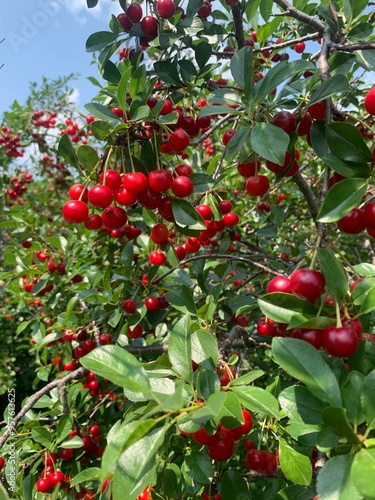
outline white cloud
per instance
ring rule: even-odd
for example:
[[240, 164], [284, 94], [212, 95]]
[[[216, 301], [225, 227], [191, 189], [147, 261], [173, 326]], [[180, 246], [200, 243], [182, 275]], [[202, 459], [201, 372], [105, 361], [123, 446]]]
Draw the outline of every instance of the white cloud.
[[93, 8], [88, 9], [86, 0], [69, 0], [66, 6], [67, 10], [71, 13], [77, 22], [84, 24], [88, 21], [88, 16], [91, 16], [97, 19], [110, 19], [111, 13], [116, 15], [122, 11], [122, 10], [118, 3], [111, 0], [99, 0], [97, 6]]

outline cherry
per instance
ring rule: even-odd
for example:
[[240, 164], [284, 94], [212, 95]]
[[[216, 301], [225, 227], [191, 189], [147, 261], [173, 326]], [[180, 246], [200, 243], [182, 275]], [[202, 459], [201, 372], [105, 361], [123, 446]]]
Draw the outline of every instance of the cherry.
[[122, 118], [124, 117], [124, 113], [123, 109], [122, 109], [118, 107], [113, 107], [111, 110], [113, 114], [115, 114], [117, 117]]
[[172, 207], [172, 197], [168, 195], [161, 199], [157, 207], [160, 215], [166, 220], [173, 223], [174, 219]]
[[213, 460], [218, 461], [225, 461], [229, 459], [233, 455], [235, 443], [233, 438], [230, 432], [225, 431], [225, 429], [221, 429], [221, 437], [213, 444], [207, 446], [207, 453]]
[[196, 442], [200, 444], [206, 445], [210, 445], [214, 444], [219, 440], [220, 436], [220, 431], [218, 428], [214, 434], [208, 434], [204, 427], [203, 427], [198, 431], [194, 432], [192, 435], [192, 439]]
[[295, 328], [297, 329], [293, 329], [290, 336], [293, 338], [297, 338], [303, 340], [304, 340], [312, 345], [317, 349], [319, 350], [322, 344], [322, 330], [314, 329], [305, 329]]
[[113, 342], [113, 338], [111, 334], [109, 333], [102, 333], [101, 335], [100, 333], [99, 339], [101, 344], [104, 345], [112, 344]]
[[36, 487], [37, 491], [42, 493], [46, 493], [50, 490], [52, 486], [51, 481], [49, 477], [45, 477], [47, 478], [42, 478], [38, 479], [36, 483]]
[[318, 297], [323, 293], [325, 285], [325, 280], [323, 275], [319, 272], [315, 270], [307, 269], [298, 269], [294, 271], [290, 277], [290, 287], [293, 294], [300, 298], [305, 299], [311, 302], [315, 302]]
[[128, 337], [134, 339], [141, 337], [143, 333], [143, 329], [141, 325], [139, 324], [134, 327], [135, 328], [128, 327], [127, 334]]
[[126, 189], [132, 193], [138, 194], [146, 190], [148, 186], [147, 178], [145, 174], [141, 172], [135, 172], [131, 173], [127, 173], [123, 178], [123, 184]]
[[174, 195], [180, 198], [184, 198], [192, 194], [193, 192], [194, 187], [192, 181], [186, 176], [180, 175], [173, 180], [171, 187], [172, 191]]
[[151, 492], [152, 488], [149, 486], [147, 486], [137, 498], [137, 500], [152, 500], [152, 496]]
[[173, 132], [170, 136], [168, 141], [169, 145], [174, 152], [179, 153], [183, 152], [189, 145], [190, 143], [190, 137], [188, 133], [184, 130], [180, 128]]
[[231, 227], [237, 225], [239, 221], [239, 218], [237, 214], [233, 212], [229, 212], [229, 213], [224, 214], [223, 219], [225, 226]]
[[70, 223], [81, 223], [85, 221], [89, 215], [89, 211], [87, 205], [83, 201], [77, 200], [70, 200], [63, 205], [62, 210], [62, 214], [65, 220]]
[[358, 234], [364, 230], [365, 230], [366, 226], [364, 213], [361, 209], [357, 208], [353, 208], [350, 212], [343, 217], [337, 221], [337, 225], [340, 230], [345, 233], [352, 234]]
[[90, 214], [86, 220], [84, 222], [85, 227], [90, 230], [96, 230], [101, 228], [102, 226], [102, 217], [98, 214]]
[[60, 484], [64, 481], [64, 473], [61, 471], [56, 471], [56, 472], [52, 474], [49, 478], [51, 483], [51, 486], [54, 487]]
[[239, 162], [237, 165], [237, 170], [238, 172], [241, 176], [246, 178], [255, 176], [259, 173], [260, 167], [261, 165], [259, 160], [254, 160], [249, 162], [243, 163]]
[[207, 18], [211, 13], [212, 9], [211, 5], [209, 1], [204, 1], [202, 6], [198, 11], [198, 16], [202, 17], [203, 19], [207, 19]]
[[197, 205], [196, 208], [197, 212], [201, 215], [204, 220], [208, 220], [212, 218], [213, 213], [211, 208], [209, 205], [205, 204], [199, 204], [201, 205]]
[[154, 297], [147, 297], [145, 300], [145, 305], [148, 311], [155, 311], [159, 309], [160, 305], [158, 299]]
[[124, 187], [123, 186], [118, 190], [116, 191], [115, 196], [117, 203], [118, 203], [125, 206], [131, 206], [135, 204], [137, 200], [137, 194], [133, 192], [131, 192]]
[[138, 200], [140, 204], [147, 208], [151, 210], [154, 210], [159, 207], [160, 203], [161, 203], [162, 197], [160, 193], [156, 192], [149, 188], [146, 189], [146, 190], [139, 193], [138, 196]]
[[187, 252], [184, 246], [180, 245], [176, 245], [175, 247], [174, 245], [174, 250], [178, 259], [181, 260], [183, 260], [186, 256]]
[[237, 131], [236, 129], [230, 128], [224, 132], [222, 139], [224, 146], [227, 146], [228, 142], [231, 140], [234, 135], [236, 135]]
[[263, 450], [253, 449], [249, 449], [246, 455], [246, 463], [249, 468], [250, 469], [259, 472], [265, 469], [267, 465], [267, 459], [264, 451]]
[[169, 99], [165, 99], [164, 102], [164, 104], [160, 112], [161, 115], [166, 115], [172, 112], [173, 108], [173, 104], [172, 103]]
[[355, 330], [349, 326], [335, 327], [331, 326], [326, 328], [323, 332], [322, 337], [322, 346], [329, 355], [336, 357], [350, 357], [357, 351], [359, 344], [358, 336]]
[[125, 13], [120, 13], [117, 17], [118, 22], [120, 23], [123, 28], [125, 32], [129, 32], [131, 29], [133, 25], [132, 21], [129, 19]]
[[294, 115], [288, 111], [284, 110], [275, 114], [271, 120], [271, 124], [276, 126], [280, 128], [289, 134], [293, 133], [296, 129], [296, 121]]
[[269, 189], [270, 185], [269, 179], [263, 175], [259, 175], [257, 176], [250, 176], [247, 180], [245, 184], [245, 188], [248, 194], [252, 196], [258, 196], [262, 197]]
[[224, 368], [221, 369], [219, 373], [220, 384], [222, 387], [226, 387], [229, 383], [232, 380], [236, 378], [235, 372], [233, 368], [229, 365], [225, 365]]
[[244, 423], [230, 430], [233, 436], [235, 441], [239, 440], [243, 435], [247, 435], [251, 431], [253, 423], [251, 414], [245, 409], [242, 410], [242, 415], [244, 422]]
[[172, 174], [168, 170], [164, 169], [156, 170], [150, 172], [148, 178], [148, 182], [150, 187], [153, 191], [158, 192], [167, 191], [171, 186], [173, 179]]
[[168, 19], [172, 17], [176, 10], [175, 4], [174, 4], [173, 0], [157, 0], [156, 5], [156, 9], [158, 13], [162, 19]]
[[186, 164], [179, 164], [175, 169], [176, 174], [179, 176], [188, 176], [192, 174], [193, 172], [193, 170], [190, 165]]
[[281, 275], [279, 275], [271, 279], [267, 285], [267, 293], [272, 293], [276, 292], [287, 293], [291, 294], [290, 282], [289, 278]]
[[219, 205], [219, 208], [222, 214], [226, 214], [230, 212], [231, 212], [232, 208], [232, 203], [229, 201], [231, 200], [222, 200]]
[[302, 119], [298, 126], [297, 131], [298, 136], [302, 136], [307, 135], [310, 131], [312, 124], [312, 120], [311, 116], [307, 111], [306, 113]]
[[114, 206], [110, 206], [103, 211], [102, 216], [102, 221], [105, 227], [112, 229], [117, 229], [123, 227], [126, 223], [128, 218], [126, 212], [122, 208]]
[[154, 37], [157, 35], [158, 31], [158, 21], [155, 17], [151, 16], [145, 16], [141, 21], [141, 29], [144, 34], [145, 35], [149, 37]]
[[88, 195], [88, 199], [91, 204], [97, 207], [104, 209], [110, 206], [113, 201], [114, 195], [113, 191], [110, 187], [100, 184], [92, 186], [89, 190]]
[[0, 471], [4, 468], [5, 464], [5, 461], [3, 457], [0, 457]]
[[370, 114], [371, 115], [375, 115], [375, 87], [373, 87], [366, 95], [364, 101], [364, 105], [366, 112]]
[[68, 193], [70, 198], [76, 200], [87, 201], [88, 196], [88, 192], [84, 185], [80, 184], [75, 184], [70, 187], [70, 188]]
[[106, 173], [101, 173], [100, 178], [100, 182], [105, 185], [109, 187], [113, 190], [115, 190], [119, 189], [122, 184], [122, 180], [120, 174], [115, 170], [111, 169], [107, 169]]
[[128, 299], [124, 301], [122, 308], [125, 312], [129, 314], [133, 314], [135, 312], [136, 308], [136, 304], [133, 299]]
[[134, 23], [138, 22], [142, 19], [143, 13], [142, 6], [138, 3], [135, 2], [131, 3], [127, 9], [126, 14], [128, 18], [129, 19]]
[[363, 326], [359, 318], [354, 318], [350, 318], [342, 319], [342, 326], [346, 326], [352, 328], [356, 333], [360, 341], [362, 336], [363, 330]]
[[296, 53], [303, 53], [306, 47], [305, 43], [303, 42], [299, 42], [295, 44], [294, 49]]
[[367, 228], [368, 229], [375, 229], [375, 202], [370, 202], [365, 205], [363, 212], [364, 214], [364, 221]]
[[323, 101], [321, 101], [309, 106], [308, 109], [309, 114], [313, 119], [318, 120], [324, 120], [325, 118], [325, 107]]
[[271, 318], [262, 317], [257, 325], [257, 331], [260, 335], [265, 336], [270, 336], [274, 334], [275, 328], [274, 322]]
[[185, 250], [190, 253], [195, 253], [199, 251], [200, 250], [201, 244], [198, 238], [194, 237], [189, 237], [185, 244]]
[[169, 232], [167, 227], [164, 223], [159, 223], [152, 227], [150, 238], [151, 237], [152, 242], [159, 244], [166, 242], [168, 239]]
[[65, 448], [66, 449], [61, 449], [59, 456], [63, 461], [67, 461], [73, 458], [74, 454], [74, 450], [73, 449]]
[[149, 259], [152, 265], [159, 266], [165, 263], [166, 259], [165, 253], [154, 251], [150, 253]]

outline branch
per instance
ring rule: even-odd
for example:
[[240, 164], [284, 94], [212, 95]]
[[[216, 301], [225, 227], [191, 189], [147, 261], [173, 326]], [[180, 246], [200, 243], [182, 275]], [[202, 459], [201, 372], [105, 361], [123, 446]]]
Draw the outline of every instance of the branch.
[[238, 4], [235, 5], [231, 7], [233, 17], [235, 34], [238, 46], [239, 49], [245, 46], [245, 41], [243, 27], [242, 14], [240, 10], [240, 8]]
[[14, 418], [10, 425], [8, 423], [8, 428], [5, 432], [0, 439], [0, 449], [2, 448], [9, 436], [13, 434], [16, 426], [20, 421], [39, 399], [53, 389], [57, 387], [62, 387], [68, 382], [83, 375], [87, 372], [87, 369], [83, 367], [80, 367], [62, 378], [51, 382], [38, 391], [28, 399], [28, 402], [24, 405], [22, 409]]
[[313, 191], [311, 187], [307, 182], [305, 178], [302, 176], [301, 172], [297, 172], [292, 178], [293, 182], [297, 185], [305, 198], [309, 208], [311, 214], [314, 220], [315, 221], [319, 212], [319, 205], [318, 200]]
[[363, 43], [344, 44], [332, 43], [331, 45], [331, 49], [332, 51], [336, 51], [353, 52], [359, 50], [374, 50], [375, 48], [375, 43], [367, 42]]
[[273, 0], [275, 4], [279, 5], [280, 7], [284, 9], [286, 15], [295, 18], [295, 19], [312, 27], [320, 33], [323, 33], [324, 29], [324, 25], [320, 23], [320, 21], [309, 15], [304, 13], [305, 12], [300, 11], [294, 7], [286, 0]]
[[197, 146], [207, 138], [212, 135], [215, 130], [231, 118], [233, 118], [233, 116], [230, 112], [217, 121], [209, 130], [200, 136], [197, 140], [190, 142], [191, 147], [192, 146]]

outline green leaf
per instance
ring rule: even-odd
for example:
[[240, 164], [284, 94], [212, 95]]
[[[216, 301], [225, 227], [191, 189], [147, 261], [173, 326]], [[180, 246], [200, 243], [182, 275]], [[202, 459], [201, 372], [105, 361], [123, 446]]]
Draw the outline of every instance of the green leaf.
[[78, 449], [82, 448], [83, 444], [82, 438], [78, 436], [74, 436], [74, 437], [67, 440], [60, 444], [59, 443], [59, 447], [66, 449], [70, 449], [70, 448], [74, 449]]
[[78, 169], [80, 168], [79, 161], [75, 150], [68, 135], [67, 134], [63, 134], [59, 141], [58, 150], [58, 154], [70, 165]]
[[96, 6], [98, 4], [98, 0], [86, 0], [87, 6], [88, 8], [92, 8]]
[[[132, 99], [135, 99], [140, 93], [144, 92], [147, 87], [147, 74], [145, 66], [141, 64], [134, 72], [131, 77], [129, 84], [129, 92]], [[126, 99], [126, 94], [125, 97]]]
[[294, 422], [301, 422], [305, 424], [314, 425], [323, 424], [322, 413], [324, 408], [328, 405], [316, 397], [304, 386], [298, 385], [292, 386], [288, 387], [280, 393], [279, 398], [280, 406], [288, 417]]
[[197, 374], [196, 383], [197, 390], [198, 394], [198, 397], [202, 398], [207, 400], [212, 394], [220, 390], [220, 381], [218, 376], [216, 372], [212, 371], [212, 368], [206, 370], [202, 365], [198, 370]]
[[341, 406], [341, 396], [338, 382], [333, 372], [317, 350], [308, 343], [302, 340], [291, 338], [274, 338], [272, 344], [273, 355], [277, 363], [292, 376], [304, 383], [313, 394], [318, 398], [329, 403], [334, 406]]
[[249, 494], [248, 485], [244, 478], [237, 472], [233, 470], [229, 470], [224, 473], [221, 482], [221, 488], [220, 490], [221, 498], [225, 499], [226, 498], [230, 499], [231, 498], [240, 500], [240, 498], [244, 500], [250, 498]]
[[190, 315], [186, 314], [179, 319], [172, 328], [169, 334], [168, 350], [168, 354], [173, 367], [173, 368], [187, 380], [190, 381], [192, 377], [192, 365], [191, 361], [192, 357], [191, 332], [191, 326]]
[[348, 419], [355, 427], [363, 423], [365, 419], [365, 415], [362, 406], [362, 396], [365, 379], [364, 375], [356, 371], [351, 371], [348, 375], [348, 377], [341, 389], [343, 404], [346, 410]]
[[336, 297], [339, 302], [343, 300], [347, 293], [349, 284], [346, 272], [342, 265], [336, 257], [326, 249], [318, 248], [317, 250], [320, 266], [325, 278], [326, 284], [331, 293]]
[[81, 145], [77, 151], [77, 155], [80, 162], [86, 170], [90, 173], [98, 166], [100, 160], [97, 153], [91, 146], [85, 145]]
[[311, 490], [301, 486], [293, 485], [292, 486], [288, 486], [280, 490], [277, 494], [272, 500], [314, 500], [315, 495]]
[[373, 370], [365, 377], [362, 394], [360, 399], [362, 406], [366, 419], [367, 425], [368, 423], [369, 428], [375, 428], [375, 402], [374, 398], [375, 384], [375, 370]]
[[185, 480], [189, 483], [189, 479], [192, 479], [197, 482], [203, 484], [207, 483], [211, 481], [214, 473], [213, 468], [212, 462], [209, 456], [199, 451], [191, 450], [186, 453], [184, 462], [183, 462], [181, 470]]
[[261, 15], [265, 22], [266, 23], [267, 23], [272, 12], [273, 6], [273, 0], [262, 0], [260, 4], [260, 11]]
[[[374, 482], [375, 470], [375, 449], [362, 449], [354, 458], [350, 473], [350, 478], [354, 486], [360, 495], [354, 496], [354, 491], [352, 497], [348, 497], [344, 500], [361, 500], [363, 495], [367, 500], [374, 500], [375, 498]], [[349, 466], [346, 471], [347, 477], [349, 477]]]
[[247, 126], [246, 128], [242, 128], [237, 131], [235, 135], [231, 139], [226, 147], [226, 151], [225, 156], [229, 159], [233, 158], [241, 151], [245, 144], [249, 141], [250, 135], [250, 130]]
[[212, 45], [206, 42], [203, 41], [194, 47], [195, 54], [195, 58], [200, 69], [202, 69], [206, 64], [210, 58], [212, 54]]
[[[222, 407], [218, 413], [218, 422], [216, 423], [222, 422], [223, 425], [228, 428], [234, 428], [243, 423], [242, 408], [238, 397], [232, 392], [221, 392], [218, 394], [225, 394], [224, 402]], [[216, 397], [214, 393], [209, 399], [210, 403], [216, 405], [216, 403], [211, 401]]]
[[353, 267], [357, 273], [361, 275], [362, 276], [371, 276], [369, 277], [375, 276], [375, 266], [374, 264], [366, 263], [362, 263], [358, 264], [353, 266]]
[[46, 428], [39, 426], [38, 427], [34, 427], [31, 432], [31, 433], [33, 440], [50, 450], [52, 450], [53, 446], [52, 442], [53, 436], [53, 434], [49, 432]]
[[10, 497], [9, 497], [7, 492], [2, 483], [0, 483], [0, 500], [9, 500]]
[[90, 467], [90, 468], [82, 470], [81, 472], [74, 476], [70, 483], [72, 487], [83, 482], [100, 480], [102, 471], [100, 468], [96, 467]]
[[366, 191], [367, 183], [365, 179], [359, 179], [352, 178], [348, 179], [345, 179], [333, 185], [328, 192], [318, 215], [317, 221], [327, 223], [336, 221], [343, 217], [359, 204]]
[[191, 229], [195, 229], [202, 230], [206, 229], [203, 219], [194, 207], [187, 200], [179, 199], [175, 197], [172, 200], [172, 209], [174, 218], [177, 223], [178, 224], [183, 227], [188, 227]]
[[289, 135], [283, 130], [281, 128], [268, 123], [256, 123], [251, 132], [250, 139], [250, 143], [253, 151], [259, 154], [264, 159], [279, 164], [283, 164], [285, 155], [289, 144]]
[[172, 85], [183, 86], [178, 73], [176, 64], [166, 60], [164, 61], [159, 61], [154, 63], [154, 69], [157, 75], [163, 82], [168, 83]]
[[303, 315], [301, 322], [305, 321], [308, 319], [316, 317], [317, 313], [316, 307], [310, 303], [291, 294], [279, 293], [275, 293], [267, 294], [258, 299], [258, 304], [263, 314], [268, 317], [276, 321], [283, 323], [289, 323], [293, 317]]
[[128, 89], [129, 85], [130, 77], [132, 69], [130, 65], [129, 67], [125, 69], [124, 73], [122, 75], [119, 83], [117, 89], [117, 100], [119, 104], [119, 106], [123, 109], [125, 109]]
[[206, 174], [200, 173], [194, 173], [189, 176], [189, 177], [192, 182], [194, 186], [194, 190], [193, 192], [194, 194], [199, 193], [206, 193], [206, 192], [211, 190], [215, 183], [214, 179], [210, 176]]
[[258, 378], [262, 377], [265, 373], [264, 371], [259, 369], [255, 369], [248, 372], [246, 374], [234, 379], [229, 382], [228, 386], [232, 387], [235, 386], [239, 386], [248, 384], [252, 382]]
[[279, 439], [279, 460], [281, 469], [287, 479], [298, 485], [306, 486], [310, 485], [312, 478], [312, 467], [310, 458], [298, 452], [286, 443], [285, 439]]
[[107, 345], [98, 347], [82, 358], [80, 359], [80, 363], [91, 371], [109, 380], [113, 383], [134, 392], [148, 393], [150, 389], [150, 383], [142, 364], [132, 355], [117, 345]]
[[355, 444], [359, 444], [360, 442], [358, 437], [351, 426], [347, 418], [345, 408], [337, 407], [328, 407], [323, 410], [322, 416], [326, 426], [332, 430], [338, 435], [343, 438], [349, 443]]
[[216, 367], [218, 360], [218, 346], [216, 341], [212, 334], [205, 330], [197, 330], [192, 333], [191, 338], [191, 352], [192, 360], [196, 363], [208, 369], [212, 369]]
[[191, 291], [188, 286], [184, 285], [179, 287], [172, 289], [164, 295], [167, 299], [171, 306], [181, 312], [186, 313], [196, 314], [196, 308], [194, 300]]
[[237, 386], [231, 388], [232, 392], [237, 395], [242, 404], [248, 409], [259, 413], [262, 415], [268, 415], [278, 419], [279, 417], [279, 406], [277, 401], [275, 397], [267, 391], [263, 389], [258, 387], [248, 386], [243, 386], [239, 387]]
[[348, 92], [352, 89], [346, 76], [342, 74], [337, 74], [332, 76], [327, 80], [323, 82], [313, 94], [311, 99], [309, 105], [319, 102], [339, 93]]
[[[353, 457], [349, 455], [339, 455], [331, 458], [326, 462], [323, 468], [319, 471], [317, 479], [317, 492], [320, 500], [362, 500], [362, 495], [359, 495], [355, 488], [355, 484], [353, 476]], [[363, 473], [363, 470], [360, 471], [360, 477]]]
[[361, 304], [360, 313], [362, 315], [369, 313], [375, 310], [375, 287], [371, 287], [369, 291], [364, 296], [363, 300]]
[[109, 134], [112, 128], [110, 124], [106, 121], [98, 120], [94, 120], [90, 125], [90, 129], [92, 132], [95, 138], [99, 140], [105, 140], [106, 138]]
[[91, 34], [88, 38], [86, 42], [86, 52], [94, 52], [103, 49], [116, 40], [118, 35], [112, 32], [102, 31]]
[[330, 149], [337, 157], [345, 161], [362, 163], [371, 162], [372, 160], [372, 155], [363, 137], [357, 127], [349, 123], [331, 123], [326, 129], [327, 142]]
[[235, 52], [230, 62], [230, 70], [234, 80], [239, 87], [245, 91], [244, 96], [245, 98], [249, 98], [251, 88], [252, 84], [252, 71], [253, 51], [251, 47], [246, 46]]
[[100, 104], [96, 103], [89, 103], [84, 106], [85, 108], [89, 113], [102, 120], [108, 121], [109, 120], [113, 121], [117, 121], [121, 120], [118, 116], [113, 113], [106, 107]]

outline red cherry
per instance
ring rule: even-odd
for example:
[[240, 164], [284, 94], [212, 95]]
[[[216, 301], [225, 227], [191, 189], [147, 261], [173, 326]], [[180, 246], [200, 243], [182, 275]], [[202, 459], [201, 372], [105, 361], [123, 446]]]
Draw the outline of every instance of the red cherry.
[[126, 14], [129, 19], [134, 23], [138, 22], [142, 19], [143, 13], [143, 12], [142, 8], [140, 4], [136, 2], [132, 2], [127, 9]]
[[292, 294], [290, 287], [290, 282], [289, 278], [281, 275], [277, 276], [276, 276], [270, 280], [267, 286], [267, 293], [270, 293], [279, 292]]
[[151, 16], [145, 16], [141, 21], [141, 29], [144, 34], [145, 35], [149, 37], [153, 37], [157, 36], [158, 32], [158, 21], [155, 17]]
[[0, 471], [4, 468], [5, 464], [5, 461], [3, 457], [0, 457]]
[[304, 42], [297, 42], [299, 43], [295, 44], [294, 49], [296, 53], [300, 53], [299, 54], [304, 52], [305, 48], [306, 47]]
[[153, 489], [149, 487], [151, 486], [147, 486], [137, 498], [137, 500], [152, 500], [152, 495], [151, 490]]
[[322, 336], [322, 346], [329, 355], [336, 357], [350, 357], [357, 351], [359, 344], [358, 336], [353, 328], [346, 326], [340, 327], [329, 327], [324, 330]]
[[134, 327], [135, 328], [128, 327], [127, 334], [128, 337], [134, 339], [138, 338], [142, 336], [143, 330], [142, 326], [139, 324]]
[[224, 214], [223, 219], [225, 226], [231, 227], [237, 225], [239, 221], [239, 218], [237, 214], [233, 212], [229, 212], [229, 213]]
[[84, 222], [85, 227], [90, 230], [96, 230], [101, 228], [102, 226], [102, 219], [100, 215], [98, 214], [90, 214], [86, 220]]
[[342, 326], [349, 327], [353, 329], [356, 333], [359, 339], [360, 340], [361, 340], [363, 331], [363, 326], [359, 318], [349, 318], [351, 319], [346, 319], [342, 320]]
[[286, 133], [291, 134], [296, 130], [296, 121], [294, 115], [288, 111], [284, 110], [275, 114], [271, 120], [271, 124], [276, 126], [280, 128], [286, 132]]
[[189, 146], [190, 142], [190, 137], [188, 133], [184, 130], [180, 128], [173, 132], [170, 136], [168, 142], [172, 150], [177, 153], [181, 153], [182, 152]]
[[99, 337], [100, 343], [103, 345], [108, 345], [113, 343], [113, 338], [111, 334], [109, 333], [101, 333]]
[[375, 87], [373, 87], [366, 95], [364, 101], [364, 105], [366, 112], [370, 114], [371, 115], [375, 115]]
[[162, 196], [160, 193], [156, 192], [149, 188], [146, 189], [146, 190], [139, 193], [138, 196], [138, 200], [140, 204], [147, 208], [151, 210], [154, 210], [159, 207], [160, 204], [162, 200]]
[[133, 25], [132, 21], [129, 19], [125, 13], [120, 13], [117, 17], [118, 22], [120, 23], [123, 28], [125, 32], [129, 32], [131, 29]]
[[64, 473], [61, 471], [56, 471], [56, 472], [52, 474], [49, 478], [51, 483], [51, 486], [54, 487], [60, 484], [64, 481]]
[[167, 191], [171, 186], [173, 179], [171, 172], [165, 169], [161, 169], [159, 170], [155, 170], [150, 172], [148, 178], [148, 182], [150, 187], [153, 191], [158, 192]]
[[214, 434], [208, 434], [204, 427], [203, 427], [198, 431], [194, 432], [192, 435], [192, 439], [196, 442], [200, 444], [206, 445], [210, 445], [214, 444], [219, 440], [220, 436], [220, 431], [218, 428]]
[[212, 9], [211, 5], [209, 1], [204, 1], [202, 6], [198, 11], [198, 16], [199, 16], [205, 19], [211, 14]]
[[224, 133], [222, 137], [222, 142], [224, 146], [228, 146], [227, 145], [232, 137], [236, 134], [237, 130], [235, 129], [227, 129]]
[[42, 493], [46, 493], [50, 490], [52, 486], [51, 481], [49, 477], [45, 477], [47, 478], [42, 478], [38, 479], [36, 483], [36, 487], [37, 491]]
[[211, 208], [209, 205], [205, 204], [199, 204], [201, 205], [197, 205], [196, 208], [197, 212], [201, 215], [204, 220], [208, 220], [212, 218], [213, 213]]
[[267, 458], [265, 453], [263, 450], [251, 449], [247, 452], [246, 457], [246, 463], [249, 468], [250, 469], [257, 472], [261, 472], [261, 471], [266, 469], [267, 465]]
[[164, 253], [155, 251], [150, 253], [149, 259], [152, 265], [159, 266], [165, 263], [166, 259], [166, 257]]
[[156, 5], [156, 9], [158, 13], [162, 19], [168, 19], [172, 17], [176, 10], [175, 4], [174, 4], [173, 0], [157, 0]]
[[221, 369], [220, 373], [219, 374], [220, 384], [223, 388], [224, 387], [228, 385], [230, 381], [236, 378], [234, 369], [230, 366], [229, 365], [225, 365], [225, 367]]
[[253, 161], [242, 163], [239, 162], [237, 165], [237, 170], [239, 174], [243, 177], [247, 178], [249, 177], [256, 176], [259, 172], [261, 165], [259, 160], [253, 160]]
[[62, 210], [62, 214], [65, 220], [70, 223], [81, 223], [85, 221], [89, 215], [89, 211], [87, 205], [83, 201], [75, 200], [70, 200], [64, 204]]
[[253, 423], [252, 422], [252, 418], [251, 413], [244, 409], [242, 411], [242, 415], [244, 422], [244, 423], [232, 429], [230, 429], [231, 432], [234, 437], [235, 441], [239, 440], [243, 435], [247, 435], [251, 431]]
[[136, 308], [136, 304], [133, 299], [128, 299], [124, 301], [122, 308], [125, 312], [129, 314], [133, 314], [135, 312]]
[[67, 461], [73, 458], [74, 454], [74, 450], [73, 449], [65, 448], [66, 449], [61, 449], [59, 456], [63, 461]]
[[222, 200], [219, 205], [219, 208], [222, 214], [226, 214], [230, 212], [231, 212], [232, 208], [232, 203], [229, 201], [231, 200]]
[[269, 190], [270, 184], [269, 180], [266, 176], [262, 175], [252, 176], [247, 179], [245, 186], [246, 192], [252, 196], [258, 196], [262, 197]]
[[367, 228], [368, 229], [375, 229], [375, 202], [370, 202], [365, 205], [363, 212], [364, 214], [364, 221]]
[[366, 229], [366, 225], [364, 213], [360, 208], [354, 208], [347, 214], [343, 217], [337, 221], [337, 225], [340, 230], [345, 233], [352, 234], [358, 234]]
[[299, 269], [294, 271], [290, 277], [290, 287], [293, 294], [300, 298], [305, 299], [311, 302], [315, 302], [318, 297], [320, 297], [324, 290], [325, 286], [325, 280], [323, 275], [319, 272], [315, 270], [307, 269]]
[[188, 176], [192, 174], [193, 173], [193, 169], [187, 164], [180, 164], [182, 165], [178, 165], [175, 169], [176, 174], [179, 176]]
[[114, 206], [110, 206], [103, 211], [102, 216], [102, 221], [105, 227], [112, 229], [117, 229], [122, 227], [126, 224], [127, 220], [127, 216], [126, 212], [122, 208]]
[[124, 113], [123, 109], [122, 109], [118, 107], [113, 107], [111, 110], [113, 114], [115, 114], [117, 117], [122, 118], [124, 117]]
[[320, 101], [308, 107], [308, 111], [311, 117], [316, 120], [324, 120], [325, 118], [325, 109], [324, 102]]
[[88, 192], [84, 185], [80, 184], [75, 184], [70, 187], [69, 191], [69, 195], [70, 199], [76, 200], [87, 201], [88, 193]]
[[131, 173], [126, 173], [123, 179], [123, 184], [127, 191], [138, 194], [146, 190], [148, 186], [147, 176], [141, 172], [135, 172]]
[[322, 330], [314, 329], [305, 329], [295, 328], [297, 329], [293, 329], [290, 335], [293, 338], [297, 338], [303, 340], [304, 340], [312, 345], [317, 349], [319, 350], [322, 344]]
[[88, 196], [88, 201], [93, 205], [100, 208], [104, 209], [110, 206], [113, 201], [114, 195], [113, 190], [107, 186], [102, 185], [98, 184], [93, 186], [89, 189]]
[[145, 305], [148, 311], [155, 311], [159, 309], [160, 305], [158, 299], [154, 297], [147, 297], [145, 300]]
[[180, 198], [184, 198], [190, 196], [193, 192], [194, 186], [192, 182], [189, 177], [185, 176], [177, 176], [173, 181], [171, 187], [172, 191], [174, 195]]
[[122, 180], [120, 174], [115, 170], [111, 169], [107, 169], [106, 174], [102, 173], [100, 176], [100, 182], [113, 190], [116, 190], [120, 188], [122, 184]]
[[118, 203], [125, 206], [131, 206], [135, 204], [137, 200], [137, 194], [129, 191], [124, 187], [123, 186], [118, 190], [116, 191], [115, 196], [117, 203]]
[[298, 136], [302, 136], [307, 135], [310, 131], [312, 124], [312, 120], [311, 116], [307, 111], [306, 113], [298, 126], [297, 131]]
[[225, 432], [223, 428], [221, 431], [221, 437], [213, 444], [207, 446], [207, 453], [213, 460], [218, 461], [225, 461], [231, 458], [232, 454], [233, 456], [235, 442], [230, 432]]
[[185, 244], [185, 250], [189, 253], [195, 253], [199, 251], [201, 246], [199, 239], [195, 237], [189, 237]]
[[275, 325], [273, 320], [269, 318], [263, 317], [262, 317], [257, 325], [257, 331], [260, 335], [265, 336], [270, 336], [274, 334], [275, 329]]
[[168, 239], [169, 233], [168, 229], [166, 225], [162, 223], [158, 223], [152, 228], [150, 237], [154, 243], [160, 244], [166, 242]]
[[183, 260], [186, 256], [187, 252], [184, 246], [179, 245], [175, 245], [177, 246], [174, 246], [174, 250], [178, 259], [181, 260]]

